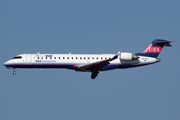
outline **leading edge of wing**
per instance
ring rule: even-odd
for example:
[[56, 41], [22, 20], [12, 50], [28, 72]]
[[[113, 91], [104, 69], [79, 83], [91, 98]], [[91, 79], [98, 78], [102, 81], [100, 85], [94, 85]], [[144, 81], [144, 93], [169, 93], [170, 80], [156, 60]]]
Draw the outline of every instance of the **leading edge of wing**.
[[111, 58], [104, 60], [96, 62], [85, 64], [76, 66], [77, 70], [83, 71], [87, 70], [91, 70], [95, 69], [99, 71], [105, 66], [111, 63], [109, 63], [109, 62], [114, 60], [118, 58], [119, 52], [112, 58]]

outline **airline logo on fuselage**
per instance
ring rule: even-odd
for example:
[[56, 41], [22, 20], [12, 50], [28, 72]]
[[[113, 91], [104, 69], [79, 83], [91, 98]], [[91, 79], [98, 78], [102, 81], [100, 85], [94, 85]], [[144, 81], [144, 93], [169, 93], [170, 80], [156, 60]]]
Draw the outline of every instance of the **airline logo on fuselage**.
[[34, 62], [56, 62], [56, 60], [37, 60]]
[[[37, 60], [34, 62], [56, 62], [56, 60], [51, 60], [53, 56], [53, 55], [39, 55], [39, 54], [35, 56], [42, 58], [41, 57], [43, 58], [45, 56], [46, 58], [46, 60]], [[39, 58], [38, 57], [38, 59], [39, 59]], [[50, 58], [50, 59], [49, 60], [49, 58]]]
[[53, 55], [46, 55], [46, 57], [53, 57]]

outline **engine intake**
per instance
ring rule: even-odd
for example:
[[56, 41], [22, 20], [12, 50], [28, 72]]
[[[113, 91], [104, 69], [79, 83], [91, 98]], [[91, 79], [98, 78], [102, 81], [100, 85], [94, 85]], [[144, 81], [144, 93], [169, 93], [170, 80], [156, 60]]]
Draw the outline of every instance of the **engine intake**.
[[123, 52], [119, 54], [120, 61], [121, 60], [128, 60], [126, 61], [138, 59], [138, 56], [132, 54], [132, 53]]

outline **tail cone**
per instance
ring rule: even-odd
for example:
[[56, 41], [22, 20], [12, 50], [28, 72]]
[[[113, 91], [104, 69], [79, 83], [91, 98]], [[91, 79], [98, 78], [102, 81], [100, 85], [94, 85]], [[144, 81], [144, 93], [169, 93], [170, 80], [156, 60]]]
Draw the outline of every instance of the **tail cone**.
[[160, 62], [161, 60], [157, 58], [156, 61], [156, 62]]

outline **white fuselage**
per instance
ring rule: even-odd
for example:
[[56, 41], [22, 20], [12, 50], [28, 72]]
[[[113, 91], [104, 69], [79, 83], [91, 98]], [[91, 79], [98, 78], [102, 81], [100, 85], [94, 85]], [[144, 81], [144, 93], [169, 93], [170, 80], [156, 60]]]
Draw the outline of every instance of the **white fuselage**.
[[169, 41], [160, 39], [156, 39], [151, 42], [151, 43], [149, 47], [143, 52], [134, 54], [126, 52], [119, 52], [116, 54], [70, 54], [38, 54], [40, 53], [34, 54], [23, 54], [19, 55], [4, 63], [4, 64], [7, 68], [11, 68], [14, 70], [13, 74], [15, 75], [16, 73], [15, 68], [65, 68], [74, 70], [79, 71], [91, 72], [91, 79], [95, 79], [99, 72], [102, 71], [110, 70], [115, 69], [122, 69], [141, 66], [152, 64], [160, 61], [161, 60], [157, 58], [159, 54], [164, 46], [171, 46], [170, 43], [176, 41]]
[[[113, 54], [21, 54], [8, 61], [4, 64], [6, 67], [17, 68], [65, 68], [77, 70], [77, 66], [87, 64], [93, 63], [101, 61], [112, 58], [115, 55]], [[101, 71], [114, 69], [119, 68], [125, 68], [134, 67], [151, 64], [158, 62], [159, 62], [156, 58], [140, 56], [139, 57], [138, 59], [129, 61], [120, 60], [118, 55], [118, 58], [112, 61], [111, 60], [109, 65], [103, 67]], [[86, 71], [92, 71], [90, 70], [83, 70]]]

